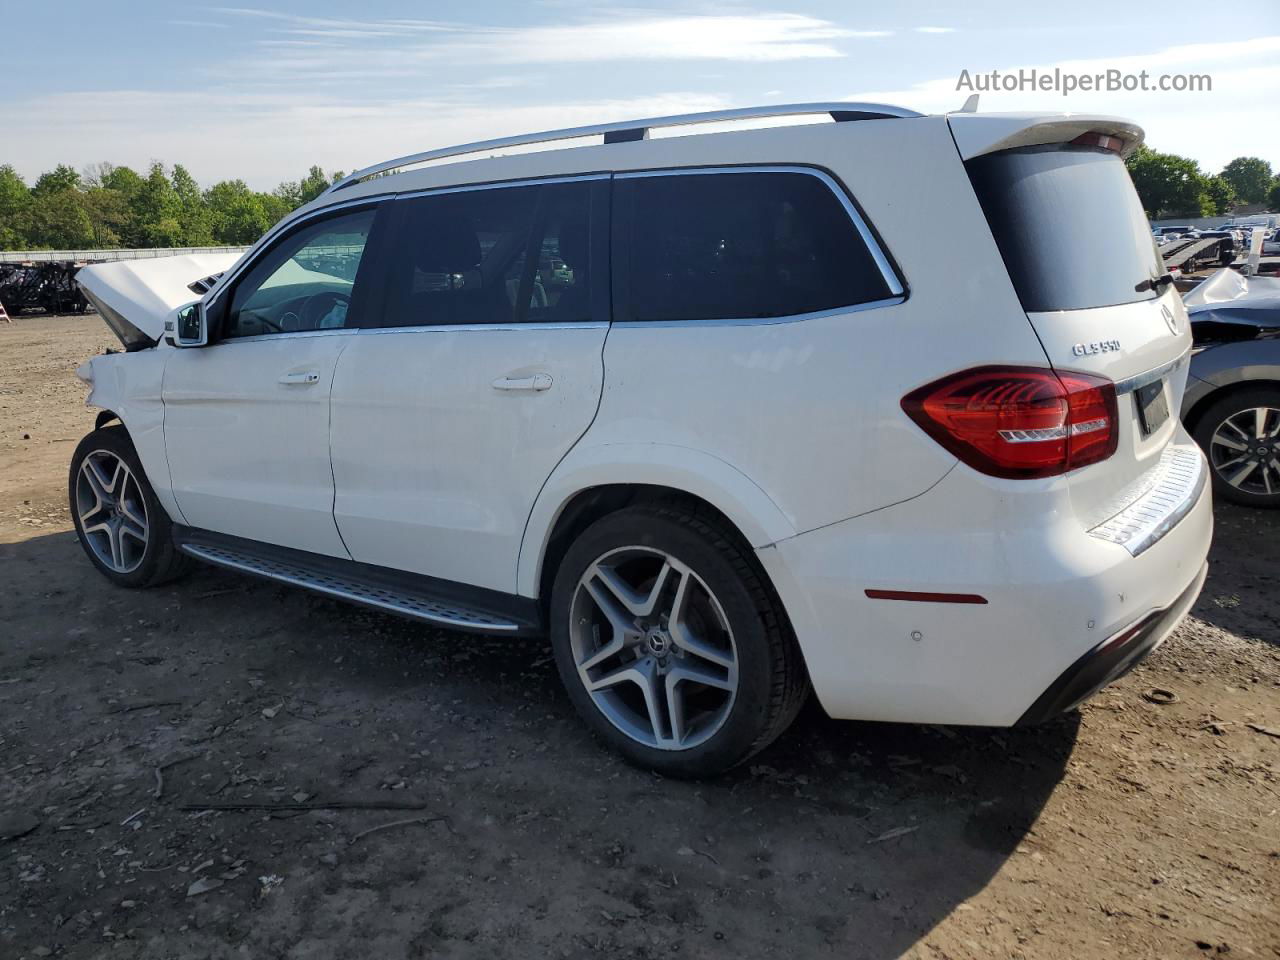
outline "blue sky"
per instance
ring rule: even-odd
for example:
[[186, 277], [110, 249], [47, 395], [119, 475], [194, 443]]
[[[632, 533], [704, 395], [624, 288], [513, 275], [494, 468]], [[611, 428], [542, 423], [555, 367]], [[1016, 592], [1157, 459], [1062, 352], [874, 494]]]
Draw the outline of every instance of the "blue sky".
[[237, 176], [262, 189], [302, 175], [311, 163], [348, 170], [390, 157], [457, 142], [608, 120], [762, 103], [871, 98], [932, 112], [958, 108], [967, 94], [955, 90], [959, 73], [1061, 65], [1083, 73], [1107, 69], [1209, 73], [1214, 90], [1200, 93], [984, 93], [980, 109], [1097, 112], [1125, 115], [1144, 125], [1150, 145], [1194, 157], [1212, 173], [1236, 155], [1259, 155], [1280, 168], [1280, 23], [1270, 0], [1228, 7], [1195, 6], [1193, 18], [1173, 17], [1151, 3], [1081, 2], [1046, 4], [998, 2], [783, 2], [591, 6], [559, 0], [443, 4], [346, 0], [247, 6], [161, 2], [106, 3], [4, 3], [3, 8], [5, 98], [0, 103], [0, 156], [30, 180], [60, 161], [80, 166], [101, 161], [144, 167], [151, 159], [184, 163], [203, 184]]

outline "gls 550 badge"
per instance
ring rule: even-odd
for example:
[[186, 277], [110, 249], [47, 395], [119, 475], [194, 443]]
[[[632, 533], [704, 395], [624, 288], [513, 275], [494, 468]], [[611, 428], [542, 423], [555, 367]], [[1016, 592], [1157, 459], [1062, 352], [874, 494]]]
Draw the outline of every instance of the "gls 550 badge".
[[1119, 340], [1113, 339], [1086, 343], [1079, 343], [1072, 346], [1072, 351], [1075, 356], [1080, 357], [1112, 352], [1118, 352], [1122, 349]]

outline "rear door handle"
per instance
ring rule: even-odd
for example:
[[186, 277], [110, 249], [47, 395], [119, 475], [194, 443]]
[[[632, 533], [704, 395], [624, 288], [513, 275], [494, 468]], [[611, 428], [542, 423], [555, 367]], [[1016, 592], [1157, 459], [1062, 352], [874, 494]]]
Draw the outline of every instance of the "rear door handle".
[[291, 385], [312, 385], [318, 382], [320, 378], [319, 371], [305, 371], [301, 372], [283, 374], [278, 381], [280, 384]]
[[492, 386], [496, 389], [506, 391], [521, 391], [540, 392], [549, 389], [553, 384], [552, 377], [544, 373], [539, 373], [528, 377], [516, 378], [505, 377], [494, 380]]

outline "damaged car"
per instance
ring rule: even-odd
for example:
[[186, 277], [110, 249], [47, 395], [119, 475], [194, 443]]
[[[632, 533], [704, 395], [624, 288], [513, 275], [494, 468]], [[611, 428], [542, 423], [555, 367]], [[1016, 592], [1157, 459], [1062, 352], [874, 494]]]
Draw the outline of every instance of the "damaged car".
[[1280, 279], [1243, 275], [1224, 268], [1206, 279], [1184, 297], [1192, 330], [1194, 345], [1187, 387], [1182, 406], [1183, 421], [1209, 459], [1215, 491], [1225, 499], [1249, 507], [1280, 508]]
[[[673, 777], [721, 772], [762, 750], [785, 730], [811, 691], [834, 718], [1002, 726], [1042, 722], [1071, 709], [1139, 661], [1171, 634], [1202, 589], [1213, 520], [1205, 459], [1178, 419], [1192, 341], [1184, 307], [1158, 257], [1124, 161], [1144, 136], [1132, 122], [1087, 114], [921, 114], [884, 104], [832, 103], [763, 107], [584, 127], [432, 150], [359, 170], [275, 226], [242, 257], [86, 267], [79, 281], [128, 349], [81, 367], [100, 423], [77, 447], [68, 473], [72, 517], [89, 562], [122, 588], [161, 585], [200, 561], [440, 626], [492, 636], [547, 635], [567, 694], [589, 728], [630, 761]], [[920, 237], [925, 221], [951, 239], [944, 256]]]

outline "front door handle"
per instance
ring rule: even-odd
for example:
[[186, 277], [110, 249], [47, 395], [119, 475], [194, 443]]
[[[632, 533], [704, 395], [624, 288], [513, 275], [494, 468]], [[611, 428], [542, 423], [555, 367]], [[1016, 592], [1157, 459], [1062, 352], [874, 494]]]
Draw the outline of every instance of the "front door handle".
[[540, 392], [549, 389], [553, 384], [552, 377], [544, 373], [539, 373], [528, 377], [516, 378], [505, 377], [494, 380], [492, 386], [496, 389], [506, 391], [523, 391]]
[[312, 385], [318, 382], [320, 378], [319, 371], [305, 371], [301, 372], [283, 374], [279, 379], [279, 384], [292, 385]]

